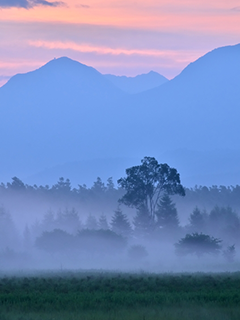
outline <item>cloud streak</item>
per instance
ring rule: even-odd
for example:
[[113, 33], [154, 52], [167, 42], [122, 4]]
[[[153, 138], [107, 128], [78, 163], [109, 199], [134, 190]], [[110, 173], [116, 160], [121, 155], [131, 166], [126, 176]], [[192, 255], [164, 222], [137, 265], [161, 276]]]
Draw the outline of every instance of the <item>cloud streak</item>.
[[30, 9], [37, 6], [42, 6], [55, 7], [64, 5], [64, 3], [60, 1], [55, 1], [51, 2], [46, 0], [0, 0], [0, 8], [19, 8]]
[[155, 56], [159, 57], [168, 56], [180, 56], [176, 51], [170, 50], [143, 49], [136, 49], [114, 48], [101, 46], [97, 46], [86, 44], [79, 44], [72, 42], [50, 41], [29, 41], [29, 45], [40, 48], [41, 47], [49, 49], [57, 49], [70, 50], [87, 53], [96, 53], [100, 55], [124, 55], [128, 56], [132, 55], [145, 56]]

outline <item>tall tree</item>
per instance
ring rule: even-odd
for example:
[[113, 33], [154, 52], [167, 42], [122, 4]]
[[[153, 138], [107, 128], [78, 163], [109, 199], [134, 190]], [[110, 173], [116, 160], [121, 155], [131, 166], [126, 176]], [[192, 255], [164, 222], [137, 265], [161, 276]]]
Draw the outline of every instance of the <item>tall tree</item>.
[[189, 228], [190, 227], [193, 231], [202, 232], [204, 231], [206, 227], [206, 223], [208, 216], [206, 212], [201, 212], [199, 208], [197, 207], [196, 207], [191, 214], [189, 220], [190, 224]]
[[175, 206], [168, 194], [165, 193], [161, 199], [157, 206], [158, 207], [156, 211], [157, 220], [157, 224], [159, 227], [168, 229], [177, 228], [179, 225], [179, 221], [176, 207]]
[[127, 177], [117, 180], [120, 187], [126, 190], [125, 194], [119, 201], [130, 207], [134, 207], [139, 210], [145, 210], [150, 216], [153, 221], [155, 220], [155, 212], [159, 201], [164, 193], [171, 194], [178, 194], [184, 196], [185, 192], [183, 187], [180, 182], [180, 176], [176, 169], [170, 167], [166, 164], [159, 164], [155, 158], [151, 157], [145, 157], [141, 161], [141, 165], [132, 167], [127, 169], [126, 170]]
[[133, 219], [134, 231], [138, 236], [148, 236], [154, 229], [154, 224], [148, 211], [145, 210], [145, 208], [140, 208], [139, 210], [138, 208], [136, 215]]
[[99, 217], [98, 224], [99, 229], [106, 230], [110, 229], [109, 228], [109, 226], [107, 220], [106, 215], [103, 214]]
[[10, 189], [18, 191], [23, 190], [27, 189], [26, 188], [25, 184], [18, 178], [17, 177], [13, 177], [12, 180], [13, 180], [12, 183], [7, 183], [7, 187]]
[[59, 210], [58, 215], [57, 213], [56, 225], [59, 229], [63, 230], [71, 234], [76, 234], [78, 230], [82, 229], [82, 223], [79, 217], [79, 215], [75, 208], [74, 207], [70, 209], [67, 208], [63, 211]]
[[112, 231], [125, 237], [127, 237], [131, 235], [132, 231], [132, 229], [129, 221], [128, 220], [127, 216], [125, 214], [124, 215], [120, 209], [117, 209], [112, 217], [111, 226]]
[[112, 176], [111, 178], [110, 176], [107, 180], [107, 190], [110, 191], [114, 190], [114, 184]]
[[53, 185], [51, 190], [58, 195], [62, 195], [66, 196], [70, 194], [71, 190], [71, 183], [69, 179], [64, 180], [64, 178], [62, 177], [58, 180], [57, 184]]
[[104, 194], [106, 190], [106, 185], [105, 187], [104, 181], [103, 183], [100, 177], [97, 177], [97, 179], [94, 183], [91, 189], [92, 190], [94, 194], [99, 195]]
[[240, 219], [236, 212], [230, 207], [223, 207], [215, 206], [211, 211], [209, 215], [208, 224], [208, 229], [213, 231], [215, 235], [222, 237], [230, 242], [240, 241]]

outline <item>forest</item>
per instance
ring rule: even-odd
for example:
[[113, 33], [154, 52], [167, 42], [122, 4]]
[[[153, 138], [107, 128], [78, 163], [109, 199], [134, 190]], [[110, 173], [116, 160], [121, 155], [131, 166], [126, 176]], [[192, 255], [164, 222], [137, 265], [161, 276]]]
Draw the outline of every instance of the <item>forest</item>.
[[240, 218], [238, 213], [240, 208], [240, 186], [196, 186], [191, 189], [185, 188], [181, 185], [180, 176], [176, 169], [170, 167], [166, 164], [160, 164], [153, 158], [145, 157], [139, 165], [126, 170], [126, 177], [118, 179], [116, 186], [110, 177], [105, 184], [99, 176], [90, 188], [82, 184], [72, 189], [69, 179], [60, 178], [58, 182], [52, 186], [27, 185], [17, 177], [12, 178], [11, 182], [0, 185], [0, 269], [47, 268], [67, 268], [141, 269], [156, 271], [177, 270], [175, 271], [222, 270], [237, 270], [240, 244]]

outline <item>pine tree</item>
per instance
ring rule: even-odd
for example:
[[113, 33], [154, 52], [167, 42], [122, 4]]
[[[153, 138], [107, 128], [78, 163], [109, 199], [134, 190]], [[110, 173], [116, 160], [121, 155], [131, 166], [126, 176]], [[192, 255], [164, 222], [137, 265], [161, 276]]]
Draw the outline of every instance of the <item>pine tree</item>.
[[103, 214], [102, 214], [99, 219], [98, 224], [99, 229], [106, 230], [110, 229], [109, 228], [109, 227], [106, 216]]
[[58, 228], [67, 232], [71, 234], [76, 234], [78, 230], [82, 229], [82, 224], [79, 218], [78, 212], [75, 209], [75, 208], [70, 209], [66, 208], [63, 212], [61, 211], [58, 212], [56, 224], [57, 224]]
[[131, 235], [132, 231], [132, 229], [129, 221], [126, 215], [122, 213], [122, 211], [118, 208], [115, 212], [112, 218], [111, 225], [111, 227], [112, 231], [125, 237], [129, 237]]
[[193, 211], [191, 215], [190, 216], [189, 220], [190, 224], [190, 228], [194, 231], [203, 232], [205, 228], [206, 224], [206, 222], [207, 214], [203, 212], [203, 213], [200, 211], [198, 207], [196, 207]]
[[177, 228], [179, 225], [179, 221], [176, 207], [175, 206], [168, 194], [164, 194], [164, 195], [161, 199], [156, 212], [157, 220], [157, 226], [161, 227], [162, 228], [170, 229]]
[[153, 224], [152, 218], [148, 212], [143, 208], [138, 210], [136, 215], [133, 219], [134, 231], [137, 235], [143, 236], [148, 235], [152, 232], [154, 227]]
[[115, 190], [113, 181], [112, 177], [111, 177], [107, 179], [107, 190], [110, 191]]

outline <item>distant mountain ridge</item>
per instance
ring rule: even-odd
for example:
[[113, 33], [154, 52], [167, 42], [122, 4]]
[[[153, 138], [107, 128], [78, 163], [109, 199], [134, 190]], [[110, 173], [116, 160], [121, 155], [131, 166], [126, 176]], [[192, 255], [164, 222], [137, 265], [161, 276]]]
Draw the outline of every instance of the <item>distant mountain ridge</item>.
[[128, 93], [133, 94], [142, 92], [159, 86], [169, 81], [168, 79], [156, 72], [152, 71], [148, 72], [150, 73], [138, 75], [134, 77], [118, 76], [113, 75], [109, 74], [106, 74], [105, 77], [112, 82], [115, 86]]
[[[230, 158], [223, 155], [228, 151], [238, 161], [240, 153], [239, 141], [240, 131], [239, 121], [240, 115], [240, 93], [239, 89], [240, 77], [240, 45], [215, 49], [188, 66], [175, 78], [157, 87], [135, 94], [128, 94], [116, 86], [103, 75], [94, 69], [67, 58], [56, 59], [37, 70], [11, 78], [0, 90], [0, 115], [1, 119], [0, 134], [0, 165], [1, 169], [0, 180], [16, 175], [22, 178], [55, 166], [90, 159], [110, 159], [129, 158], [140, 159], [145, 156], [155, 156], [160, 163], [166, 161], [189, 176], [203, 176], [207, 173], [210, 176], [214, 161], [220, 170], [216, 172], [219, 181], [226, 181], [225, 176], [233, 177], [232, 184], [240, 180], [240, 174]], [[189, 153], [183, 150], [197, 150], [190, 158]], [[181, 150], [181, 156], [176, 156], [176, 150]], [[114, 172], [109, 172], [108, 176], [113, 176]], [[173, 157], [166, 156], [171, 152]]]

